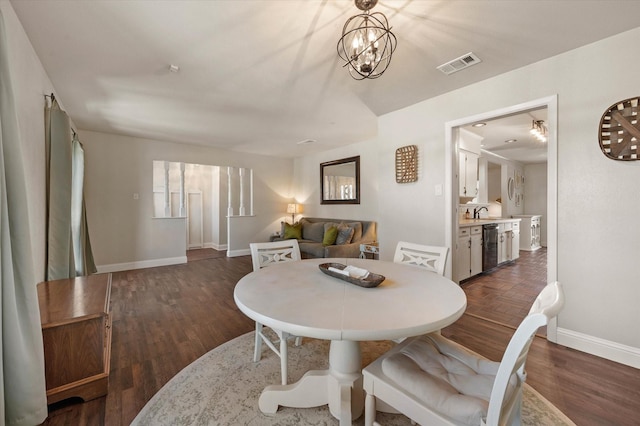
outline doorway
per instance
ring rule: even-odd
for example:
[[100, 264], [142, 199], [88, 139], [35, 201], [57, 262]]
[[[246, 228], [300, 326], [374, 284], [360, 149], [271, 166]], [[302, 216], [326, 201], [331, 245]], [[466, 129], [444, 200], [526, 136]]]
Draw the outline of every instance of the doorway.
[[[547, 120], [546, 124], [548, 129], [546, 182], [547, 186], [546, 205], [547, 247], [544, 251], [546, 267], [546, 282], [556, 281], [557, 277], [557, 96], [549, 97], [449, 122], [445, 126], [447, 170], [446, 194], [447, 198], [446, 218], [447, 230], [446, 238], [451, 248], [455, 247], [455, 243], [458, 239], [458, 219], [460, 215], [460, 209], [458, 173], [458, 146], [456, 136], [458, 129], [476, 123], [485, 122], [519, 114], [525, 114], [531, 111], [545, 109], [547, 114]], [[547, 329], [547, 338], [551, 341], [556, 341], [556, 323], [554, 319]], [[455, 270], [456, 262], [455, 256], [448, 266], [448, 274]], [[510, 217], [505, 215], [503, 210], [502, 217]], [[514, 214], [507, 211], [507, 215]]]
[[202, 191], [198, 190], [189, 190], [187, 193], [187, 250], [203, 248], [204, 244], [203, 237], [203, 208]]

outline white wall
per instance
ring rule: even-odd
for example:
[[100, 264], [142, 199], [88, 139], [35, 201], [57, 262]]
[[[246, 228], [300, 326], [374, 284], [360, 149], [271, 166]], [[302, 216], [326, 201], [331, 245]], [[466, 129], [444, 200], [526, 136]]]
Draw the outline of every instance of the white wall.
[[[352, 209], [317, 205], [318, 162], [361, 154], [364, 166], [376, 162], [372, 157], [377, 152], [377, 167], [365, 171], [365, 182], [378, 190], [378, 231], [382, 259], [390, 260], [399, 239], [427, 244], [448, 245], [445, 227], [446, 215], [445, 196], [437, 195], [440, 186], [445, 184], [445, 123], [558, 94], [558, 230], [557, 253], [558, 277], [565, 289], [566, 304], [558, 319], [558, 343], [640, 367], [640, 334], [636, 330], [640, 320], [637, 260], [639, 253], [640, 227], [636, 226], [640, 197], [636, 196], [640, 162], [619, 162], [608, 159], [599, 150], [597, 128], [602, 113], [614, 102], [637, 95], [637, 70], [640, 66], [640, 58], [634, 51], [640, 32], [639, 28], [604, 40], [379, 117], [379, 135], [375, 144], [367, 142], [339, 152], [296, 160], [296, 178], [305, 197], [311, 196], [312, 215], [326, 216], [376, 217], [375, 206]], [[411, 184], [396, 184], [394, 177], [394, 152], [398, 147], [412, 144], [419, 146], [419, 180]], [[625, 67], [615, 67], [614, 75], [610, 65], [621, 57], [626, 58]], [[363, 202], [369, 202], [363, 191]]]
[[[112, 270], [114, 265], [119, 268], [153, 266], [162, 263], [165, 258], [169, 265], [186, 253], [180, 241], [155, 238], [154, 223], [169, 219], [153, 219], [152, 188], [152, 160], [162, 160], [202, 164], [253, 168], [254, 172], [254, 193], [255, 217], [251, 219], [253, 233], [246, 238], [256, 241], [267, 241], [270, 233], [277, 225], [288, 201], [287, 197], [293, 172], [293, 160], [245, 154], [199, 146], [173, 143], [80, 130], [79, 136], [85, 148], [86, 168], [85, 185], [88, 221], [95, 260], [100, 270]], [[134, 193], [140, 194], [138, 199], [133, 198]], [[226, 186], [226, 181], [219, 184]]]
[[[378, 158], [375, 141], [371, 140], [310, 156], [295, 159], [295, 177], [294, 186], [291, 191], [291, 196], [304, 205], [304, 212], [303, 216], [344, 219], [354, 219], [378, 221], [378, 199], [385, 196], [379, 193], [377, 173], [379, 169]], [[351, 157], [360, 155], [360, 204], [334, 205], [320, 205], [320, 163]], [[395, 156], [388, 160], [395, 165]], [[283, 215], [283, 221], [288, 216]]]
[[[524, 204], [521, 197], [524, 193], [525, 188], [521, 185], [515, 185], [515, 174], [518, 173], [521, 177], [524, 172], [524, 167], [520, 163], [507, 161], [503, 164], [501, 172], [502, 186], [502, 213], [504, 217], [510, 217], [516, 215], [520, 215], [524, 214]], [[513, 196], [509, 198], [509, 181], [513, 182]]]
[[534, 164], [526, 165], [524, 169], [525, 178], [524, 189], [525, 196], [524, 205], [524, 214], [530, 215], [535, 214], [542, 215], [541, 220], [541, 245], [547, 247], [547, 241], [547, 163]]
[[[379, 235], [382, 260], [391, 260], [398, 241], [402, 240], [431, 245], [445, 245], [445, 187], [440, 195], [436, 195], [436, 187], [445, 186], [445, 151], [444, 122], [452, 117], [452, 110], [456, 110], [459, 102], [445, 101], [446, 97], [438, 97], [431, 101], [397, 111], [380, 117], [378, 146], [379, 168], [377, 172], [380, 194], [384, 194], [384, 200], [379, 203]], [[419, 169], [418, 181], [410, 184], [399, 184], [394, 181], [394, 153], [397, 148], [406, 145], [418, 145]]]
[[495, 201], [502, 196], [501, 191], [502, 188], [500, 176], [501, 174], [500, 172], [501, 168], [497, 167], [489, 167], [487, 172], [488, 180], [488, 201], [491, 202]]
[[[638, 94], [637, 72], [640, 62], [636, 49], [640, 28], [382, 116], [379, 120], [379, 139], [295, 160], [295, 169], [291, 160], [253, 156], [220, 150], [176, 144], [83, 131], [79, 134], [87, 152], [87, 205], [89, 226], [97, 264], [103, 264], [152, 259], [152, 240], [145, 223], [151, 220], [151, 160], [156, 159], [254, 168], [256, 238], [264, 239], [276, 229], [292, 196], [305, 204], [305, 215], [377, 220], [383, 259], [391, 259], [396, 242], [402, 239], [431, 244], [445, 244], [445, 197], [435, 192], [445, 181], [445, 122], [558, 94], [558, 276], [566, 292], [566, 305], [558, 320], [558, 342], [640, 367], [640, 334], [636, 329], [640, 319], [637, 263], [640, 228], [636, 225], [640, 202], [637, 187], [640, 163], [608, 160], [598, 147], [597, 128], [601, 115], [612, 103]], [[55, 91], [8, 1], [0, 0], [0, 7], [6, 22], [25, 163], [31, 166], [27, 181], [35, 275], [42, 280], [44, 267], [44, 95]], [[325, 206], [319, 204], [319, 163], [361, 154], [361, 205]], [[394, 173], [395, 148], [412, 144], [419, 146], [419, 181], [408, 184], [396, 184]], [[624, 66], [611, 67], [625, 57]], [[140, 193], [140, 200], [132, 199], [132, 192]]]
[[226, 217], [228, 193], [227, 177], [226, 173], [227, 167], [217, 167], [213, 167], [211, 190], [212, 208], [211, 227], [212, 231], [211, 248], [221, 250], [227, 248], [227, 221]]
[[[558, 94], [558, 276], [566, 291], [566, 305], [558, 320], [558, 338], [561, 343], [640, 367], [640, 333], [636, 332], [640, 319], [637, 259], [639, 254], [640, 228], [635, 225], [640, 205], [637, 188], [640, 162], [621, 162], [608, 159], [599, 150], [597, 128], [602, 114], [612, 103], [638, 94], [637, 70], [640, 66], [640, 58], [634, 51], [640, 32], [640, 28], [417, 104], [380, 117], [378, 148], [380, 167], [378, 171], [381, 199], [379, 217], [383, 259], [390, 259], [393, 247], [399, 239], [409, 238], [420, 243], [445, 244], [445, 198], [434, 195], [434, 187], [445, 180], [444, 128], [447, 122]], [[412, 143], [418, 144], [424, 166], [419, 181], [411, 186], [398, 185], [393, 180], [393, 151], [397, 146]], [[624, 67], [610, 68], [621, 56], [627, 61]]]
[[[45, 215], [46, 209], [45, 186], [44, 114], [45, 102], [45, 94], [51, 94], [55, 90], [23, 29], [10, 3], [5, 0], [0, 0], [0, 10], [5, 20], [9, 50], [10, 66], [22, 145], [21, 146], [25, 168], [30, 230], [35, 276], [38, 282], [44, 280], [45, 260]], [[62, 100], [60, 104], [64, 109]]]

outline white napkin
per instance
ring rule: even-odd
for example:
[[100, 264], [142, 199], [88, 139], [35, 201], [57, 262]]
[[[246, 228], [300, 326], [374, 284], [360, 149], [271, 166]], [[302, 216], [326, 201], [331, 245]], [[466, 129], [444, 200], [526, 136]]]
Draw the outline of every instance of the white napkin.
[[365, 269], [357, 267], [350, 265], [341, 270], [334, 267], [328, 267], [328, 270], [338, 273], [342, 275], [347, 276], [358, 279], [365, 279], [369, 275], [369, 271]]
[[349, 271], [347, 271], [345, 267], [345, 269], [340, 269], [333, 267], [329, 267], [328, 270], [333, 272], [341, 274], [347, 276], [349, 276]]
[[364, 279], [369, 275], [369, 271], [365, 269], [356, 267], [351, 265], [348, 265], [343, 271], [347, 271], [348, 275], [353, 278], [360, 279]]

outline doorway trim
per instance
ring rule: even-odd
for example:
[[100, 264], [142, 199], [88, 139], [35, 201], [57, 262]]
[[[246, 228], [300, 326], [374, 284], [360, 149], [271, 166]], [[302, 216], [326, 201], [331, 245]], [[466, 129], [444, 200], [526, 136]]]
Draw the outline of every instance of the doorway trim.
[[[547, 148], [547, 245], [547, 282], [557, 281], [557, 248], [558, 244], [557, 213], [557, 123], [558, 109], [557, 105], [558, 95], [553, 95], [547, 97], [479, 114], [445, 122], [445, 240], [449, 247], [454, 247], [458, 237], [458, 180], [457, 171], [458, 145], [454, 133], [456, 128], [477, 122], [488, 120], [502, 116], [515, 114], [538, 108], [547, 108], [548, 137]], [[554, 317], [547, 327], [547, 340], [557, 343], [557, 322]], [[448, 262], [446, 276], [453, 277], [453, 262]]]

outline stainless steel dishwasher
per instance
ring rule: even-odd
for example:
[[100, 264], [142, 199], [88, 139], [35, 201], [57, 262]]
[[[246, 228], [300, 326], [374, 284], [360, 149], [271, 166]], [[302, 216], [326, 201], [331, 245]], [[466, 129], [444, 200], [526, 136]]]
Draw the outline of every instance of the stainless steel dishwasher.
[[493, 223], [483, 225], [483, 252], [482, 257], [483, 271], [490, 270], [498, 265], [498, 224]]

